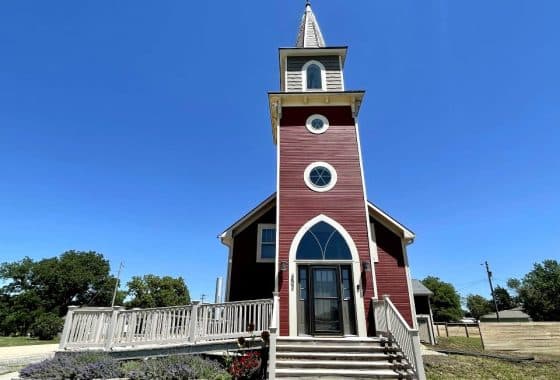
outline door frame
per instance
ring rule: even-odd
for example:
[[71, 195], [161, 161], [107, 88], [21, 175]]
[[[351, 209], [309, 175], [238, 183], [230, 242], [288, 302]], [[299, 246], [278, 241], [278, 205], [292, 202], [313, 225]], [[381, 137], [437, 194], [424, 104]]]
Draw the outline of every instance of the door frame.
[[[300, 332], [299, 319], [298, 317], [298, 336], [306, 335], [317, 336], [335, 336], [356, 335], [356, 312], [355, 301], [352, 297], [348, 305], [344, 306], [343, 271], [351, 268], [351, 262], [342, 263], [318, 264], [306, 264], [298, 261], [297, 265], [298, 275], [297, 281], [298, 291], [298, 307], [297, 311], [299, 314], [301, 298], [299, 292], [301, 288], [301, 279], [300, 275], [303, 268], [306, 272], [306, 291], [307, 295], [306, 304], [303, 309], [305, 313], [304, 317], [306, 326], [309, 331], [304, 333]], [[315, 318], [314, 271], [317, 269], [326, 269], [333, 270], [336, 276], [335, 281], [337, 294], [338, 312], [338, 320], [340, 324], [338, 331], [316, 331]], [[354, 286], [354, 279], [350, 278], [350, 285], [352, 289]], [[345, 316], [344, 307], [348, 308], [349, 315]], [[352, 271], [350, 270], [350, 276], [352, 278]], [[347, 329], [353, 331], [346, 333]]]
[[[297, 305], [298, 300], [297, 277], [297, 264], [305, 264], [322, 266], [335, 265], [350, 265], [352, 269], [355, 314], [356, 316], [355, 326], [357, 335], [363, 337], [367, 336], [366, 319], [363, 296], [364, 292], [361, 273], [361, 264], [356, 246], [350, 235], [345, 228], [333, 219], [325, 215], [321, 214], [308, 221], [299, 229], [291, 243], [289, 254], [289, 264], [288, 279], [289, 289], [289, 336], [298, 336], [298, 330]], [[328, 223], [337, 230], [345, 240], [350, 250], [353, 260], [296, 260], [297, 249], [302, 238], [309, 229], [321, 221]]]

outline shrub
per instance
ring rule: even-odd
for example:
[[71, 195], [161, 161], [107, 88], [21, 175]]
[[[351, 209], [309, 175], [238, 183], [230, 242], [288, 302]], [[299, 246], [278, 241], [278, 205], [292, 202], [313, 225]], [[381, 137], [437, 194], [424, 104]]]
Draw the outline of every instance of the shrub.
[[105, 354], [91, 353], [85, 353], [81, 354], [76, 354], [56, 355], [53, 359], [49, 359], [39, 363], [29, 365], [20, 371], [20, 378], [44, 379], [55, 380], [69, 379], [84, 380], [98, 378], [111, 378], [120, 377], [122, 373], [119, 363]]
[[62, 329], [63, 323], [62, 319], [55, 314], [51, 313], [44, 313], [39, 315], [31, 326], [31, 334], [36, 337], [42, 340], [50, 340], [54, 338]]
[[229, 369], [229, 373], [236, 379], [251, 379], [255, 375], [256, 375], [261, 365], [261, 353], [258, 351], [250, 351], [245, 353], [241, 356], [234, 359]]
[[231, 378], [227, 372], [216, 362], [204, 359], [198, 356], [186, 355], [173, 356], [162, 358], [145, 360], [138, 365], [128, 364], [124, 365], [130, 369], [125, 375], [132, 380], [165, 379], [183, 380], [192, 379], [227, 380]]

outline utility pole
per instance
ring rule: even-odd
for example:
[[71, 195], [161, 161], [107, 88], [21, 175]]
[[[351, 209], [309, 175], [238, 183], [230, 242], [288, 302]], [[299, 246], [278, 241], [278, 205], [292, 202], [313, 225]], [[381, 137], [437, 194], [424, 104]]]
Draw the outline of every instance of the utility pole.
[[111, 307], [114, 307], [114, 305], [118, 288], [120, 280], [120, 277], [121, 271], [124, 266], [123, 267], [123, 263], [121, 260], [119, 267], [114, 290], [111, 305]]
[[497, 303], [493, 287], [492, 280], [492, 273], [489, 268], [489, 265], [487, 261], [485, 261], [485, 265], [489, 282], [489, 284], [493, 300], [494, 305], [495, 307], [497, 322], [500, 322], [499, 312]]
[[204, 298], [206, 297], [206, 294], [202, 294], [201, 297], [201, 304], [205, 303], [204, 302]]

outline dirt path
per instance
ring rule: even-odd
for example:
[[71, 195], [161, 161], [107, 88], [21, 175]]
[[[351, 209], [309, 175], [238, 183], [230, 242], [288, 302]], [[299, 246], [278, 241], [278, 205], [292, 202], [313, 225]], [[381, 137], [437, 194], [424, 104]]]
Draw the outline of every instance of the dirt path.
[[0, 347], [0, 375], [0, 380], [15, 378], [14, 373], [5, 374], [29, 364], [41, 361], [45, 359], [53, 357], [55, 352], [59, 345], [57, 344], [47, 344], [43, 345], [32, 345], [20, 346]]

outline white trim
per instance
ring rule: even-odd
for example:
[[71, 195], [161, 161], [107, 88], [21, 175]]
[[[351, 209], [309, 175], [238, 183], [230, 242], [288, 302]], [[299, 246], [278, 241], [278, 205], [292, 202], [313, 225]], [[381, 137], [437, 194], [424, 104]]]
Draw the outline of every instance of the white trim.
[[[304, 181], [307, 186], [312, 190], [316, 192], [326, 192], [332, 189], [336, 185], [338, 177], [337, 178], [337, 173], [333, 166], [325, 162], [318, 161], [312, 163], [308, 165], [304, 171]], [[321, 187], [317, 186], [311, 182], [310, 178], [310, 174], [313, 169], [319, 166], [324, 167], [330, 171], [331, 177], [331, 181], [325, 186]]]
[[[302, 91], [327, 91], [326, 74], [326, 70], [324, 65], [320, 62], [316, 60], [310, 60], [303, 65], [302, 70]], [[313, 64], [317, 65], [321, 71], [321, 89], [307, 89], [307, 70], [309, 66], [313, 65]]]
[[[289, 301], [289, 336], [297, 336], [297, 295], [296, 286], [291, 287], [292, 277], [294, 281], [297, 274], [297, 264], [301, 262], [296, 260], [297, 249], [301, 240], [307, 231], [316, 224], [320, 222], [325, 222], [329, 224], [338, 231], [345, 240], [349, 247], [352, 255], [352, 261], [330, 260], [321, 260], [320, 264], [327, 264], [332, 263], [337, 264], [344, 263], [351, 264], [352, 268], [352, 274], [354, 282], [353, 287], [355, 306], [357, 336], [367, 336], [365, 308], [364, 309], [363, 286], [361, 279], [361, 264], [357, 248], [352, 238], [345, 228], [333, 219], [323, 214], [320, 214], [305, 223], [298, 231], [295, 235], [290, 246], [289, 259], [288, 287]], [[318, 261], [302, 260], [301, 263], [312, 262], [320, 262]]]
[[[325, 132], [326, 132], [330, 125], [329, 120], [324, 116], [320, 114], [313, 114], [307, 118], [306, 123], [306, 127], [308, 131], [314, 134], [321, 134]], [[323, 126], [319, 129], [313, 128], [312, 123], [315, 119], [319, 119], [323, 122]]]
[[[278, 119], [276, 128], [277, 132], [277, 145], [276, 154], [277, 158], [276, 167], [276, 201], [276, 242], [275, 273], [274, 294], [279, 294], [279, 288], [278, 284], [279, 278], [279, 257], [280, 253], [279, 251], [280, 243], [279, 245], [280, 225], [280, 162], [280, 151], [281, 147], [280, 142], [280, 119]], [[279, 315], [279, 311], [273, 309], [273, 312]], [[283, 301], [279, 298], [279, 304]]]
[[373, 222], [369, 222], [370, 232], [371, 230], [370, 247], [370, 254], [372, 262], [376, 262], [375, 263], [379, 262], [378, 252], [377, 249], [376, 234], [375, 227]]
[[[368, 236], [368, 244], [370, 256], [371, 275], [371, 279], [373, 287], [373, 297], [378, 299], [377, 281], [375, 269], [375, 262], [378, 262], [377, 246], [374, 233], [372, 235], [368, 206], [366, 186], [362, 153], [360, 136], [359, 131], [359, 124], [357, 118], [357, 112], [354, 112], [354, 118], [355, 130], [357, 145], [361, 177], [363, 194], [366, 227], [366, 229]], [[371, 243], [375, 241], [375, 245]]]
[[[342, 58], [343, 57], [339, 56], [339, 65], [341, 80], [341, 85], [342, 91], [345, 91], [344, 72], [342, 62]], [[356, 121], [357, 123], [357, 120]]]
[[410, 326], [414, 329], [418, 329], [418, 325], [416, 312], [413, 292], [412, 279], [410, 273], [406, 243], [402, 238], [401, 241], [402, 251], [404, 262], [408, 289], [409, 295], [409, 299], [411, 311], [412, 323], [414, 325]]
[[[267, 224], [261, 223], [263, 224], [258, 224], [257, 248], [256, 258], [256, 262], [261, 263], [268, 263], [275, 262], [276, 260], [276, 252], [274, 258], [263, 258], [262, 255], [262, 231], [266, 229], [274, 229], [276, 235], [277, 233], [275, 224]], [[275, 240], [276, 242], [276, 238], [275, 236]], [[276, 247], [276, 243], [275, 241], [275, 245]]]
[[225, 301], [229, 303], [230, 297], [230, 292], [231, 276], [232, 268], [233, 256], [234, 238], [230, 236], [229, 235], [227, 240], [222, 240], [222, 242], [227, 241], [227, 244], [225, 244], [228, 248], [228, 266], [227, 271], [226, 286]]

